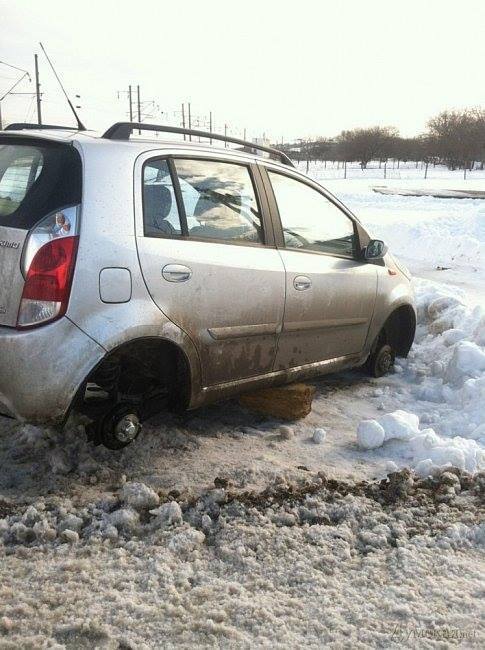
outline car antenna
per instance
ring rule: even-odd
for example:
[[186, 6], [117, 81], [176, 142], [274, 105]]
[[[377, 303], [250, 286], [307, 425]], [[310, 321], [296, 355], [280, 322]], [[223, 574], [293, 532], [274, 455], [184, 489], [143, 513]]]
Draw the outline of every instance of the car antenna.
[[70, 108], [74, 115], [77, 122], [78, 128], [79, 131], [83, 131], [87, 130], [83, 123], [81, 121], [72, 103], [69, 98], [59, 77], [45, 49], [42, 43], [39, 42], [41, 48], [55, 76], [65, 96]]

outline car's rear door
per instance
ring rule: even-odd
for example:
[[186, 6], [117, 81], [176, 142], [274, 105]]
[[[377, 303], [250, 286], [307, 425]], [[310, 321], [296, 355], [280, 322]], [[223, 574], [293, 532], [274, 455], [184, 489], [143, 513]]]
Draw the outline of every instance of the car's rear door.
[[142, 272], [150, 294], [160, 310], [192, 338], [200, 355], [204, 385], [208, 386], [259, 375], [272, 371], [276, 353], [276, 338], [282, 326], [285, 289], [285, 275], [282, 260], [274, 244], [273, 233], [258, 171], [255, 165], [223, 158], [205, 157], [192, 153], [169, 156], [151, 153], [140, 156], [135, 166], [135, 204], [137, 216], [137, 245]]
[[360, 353], [364, 347], [375, 304], [377, 285], [376, 267], [363, 261], [359, 255], [359, 237], [356, 223], [333, 198], [317, 186], [295, 174], [265, 164], [262, 173], [275, 222], [275, 232], [286, 271], [286, 302], [283, 329], [279, 339], [275, 370]]

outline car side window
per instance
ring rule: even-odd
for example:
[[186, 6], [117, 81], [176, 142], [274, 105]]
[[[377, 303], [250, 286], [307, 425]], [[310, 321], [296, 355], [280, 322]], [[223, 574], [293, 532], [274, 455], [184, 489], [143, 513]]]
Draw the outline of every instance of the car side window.
[[172, 237], [181, 235], [181, 224], [172, 180], [168, 163], [166, 159], [156, 159], [146, 162], [143, 171], [143, 200], [144, 234], [149, 237]]
[[353, 222], [344, 212], [322, 194], [312, 188], [308, 185], [288, 176], [267, 170], [273, 189], [281, 221], [286, 248], [317, 251], [335, 255], [354, 257], [356, 246], [356, 239]]
[[261, 217], [249, 169], [246, 165], [207, 160], [187, 159], [175, 159], [174, 163], [180, 185], [187, 221], [189, 238], [245, 242], [255, 244], [265, 244]]

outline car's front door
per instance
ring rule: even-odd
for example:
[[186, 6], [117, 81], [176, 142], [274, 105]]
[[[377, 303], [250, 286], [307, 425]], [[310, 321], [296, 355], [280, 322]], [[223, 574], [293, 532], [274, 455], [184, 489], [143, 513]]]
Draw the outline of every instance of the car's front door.
[[285, 274], [282, 260], [272, 241], [272, 229], [265, 221], [268, 217], [257, 191], [258, 170], [248, 165], [228, 161], [190, 157], [155, 157], [151, 154], [139, 160], [136, 167], [137, 242], [141, 267], [149, 292], [161, 311], [192, 338], [200, 355], [203, 381], [206, 386], [259, 375], [272, 371], [276, 353], [276, 338], [282, 326], [285, 289]]
[[358, 258], [358, 234], [355, 222], [328, 196], [314, 186], [294, 176], [268, 168], [265, 178], [271, 205], [280, 229], [280, 252], [286, 271], [286, 302], [283, 329], [279, 339], [275, 370], [360, 353], [364, 346], [375, 304], [377, 285], [376, 267]]

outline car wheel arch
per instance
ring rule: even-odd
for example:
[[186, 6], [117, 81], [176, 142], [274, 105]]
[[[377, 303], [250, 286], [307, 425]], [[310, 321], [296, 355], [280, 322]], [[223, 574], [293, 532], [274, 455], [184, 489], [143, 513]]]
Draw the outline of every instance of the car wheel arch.
[[416, 317], [416, 312], [410, 303], [404, 303], [394, 307], [386, 319], [381, 328], [376, 339], [377, 341], [383, 334], [397, 355], [395, 356], [406, 358], [410, 350], [414, 340], [417, 322]]
[[125, 341], [110, 350], [92, 367], [79, 386], [75, 396], [66, 415], [65, 422], [69, 415], [84, 398], [84, 394], [87, 383], [96, 379], [108, 366], [117, 364], [126, 365], [126, 361], [130, 359], [134, 360], [138, 359], [142, 365], [149, 364], [148, 371], [155, 375], [162, 369], [165, 376], [160, 376], [160, 381], [171, 379], [171, 405], [175, 408], [185, 409], [189, 407], [192, 399], [192, 392], [197, 389], [198, 376], [188, 353], [181, 345], [169, 339], [155, 336], [145, 336]]

